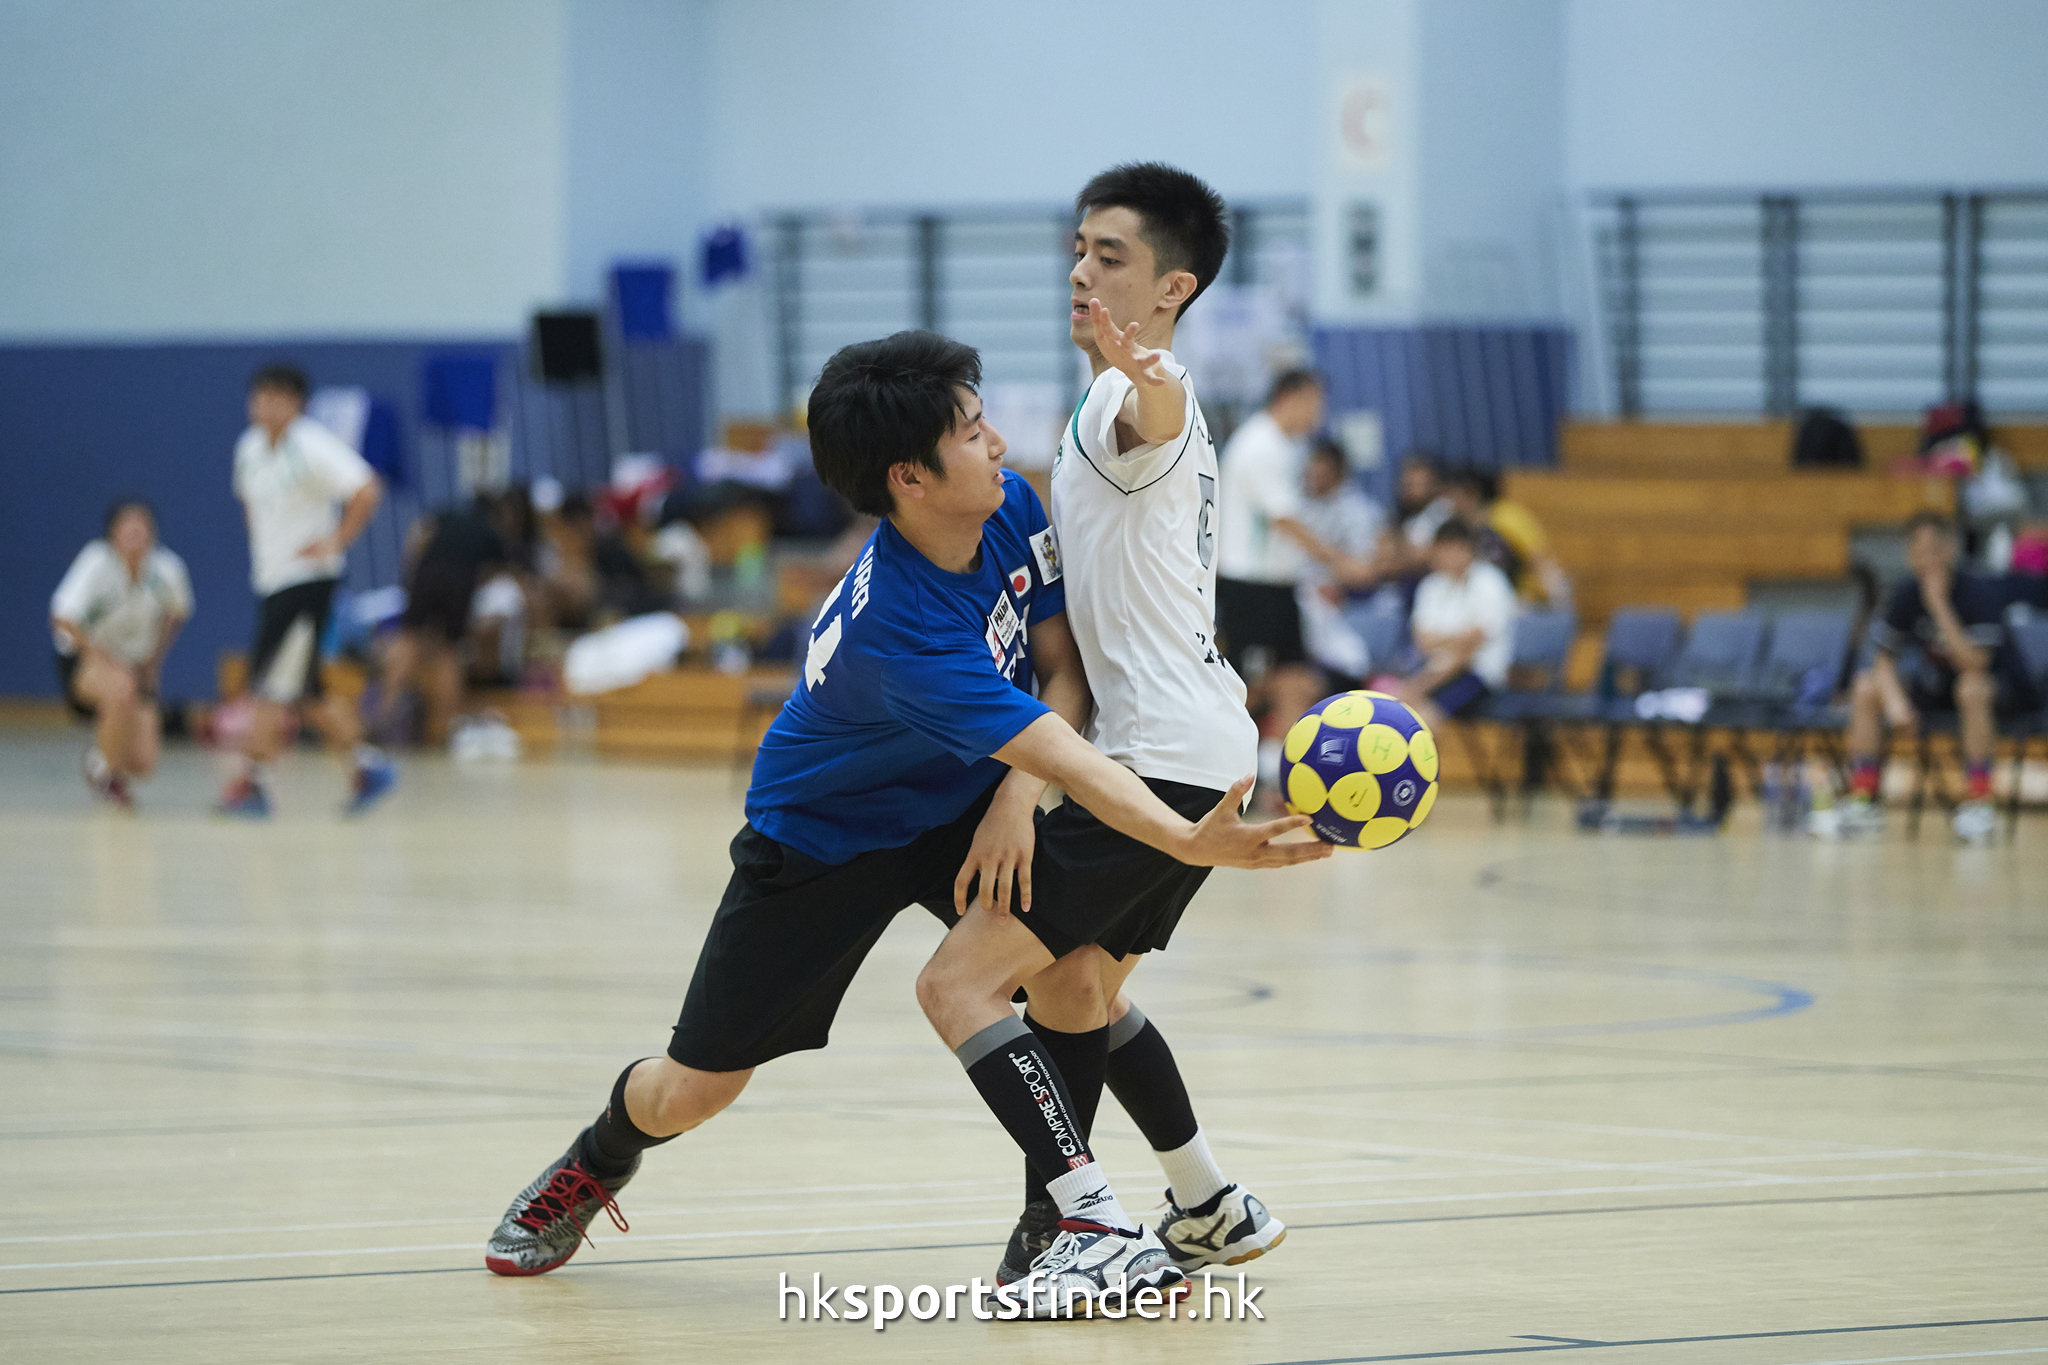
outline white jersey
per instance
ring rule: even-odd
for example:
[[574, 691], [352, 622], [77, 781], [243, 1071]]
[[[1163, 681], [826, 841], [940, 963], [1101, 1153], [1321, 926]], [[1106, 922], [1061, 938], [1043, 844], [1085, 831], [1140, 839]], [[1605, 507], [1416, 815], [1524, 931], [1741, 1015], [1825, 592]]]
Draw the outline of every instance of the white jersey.
[[1187, 390], [1184, 429], [1174, 440], [1118, 453], [1114, 423], [1133, 382], [1112, 367], [1095, 378], [1062, 437], [1052, 475], [1052, 518], [1066, 585], [1067, 612], [1097, 708], [1087, 735], [1104, 754], [1144, 777], [1221, 790], [1255, 771], [1258, 732], [1245, 707], [1246, 688], [1214, 645], [1218, 461], [1187, 373], [1167, 352], [1163, 360]]
[[371, 467], [341, 439], [312, 419], [302, 416], [294, 420], [274, 447], [261, 427], [250, 426], [236, 444], [233, 489], [246, 508], [251, 542], [252, 584], [258, 594], [266, 596], [298, 583], [341, 578], [346, 562], [341, 554], [308, 558], [300, 553], [307, 545], [333, 534], [340, 525], [340, 507], [376, 477]]
[[[58, 586], [51, 601], [51, 615], [83, 632], [93, 643], [125, 662], [136, 666], [149, 661], [155, 653], [166, 617], [187, 618], [193, 613], [193, 596], [186, 567], [177, 554], [157, 545], [142, 562], [139, 575], [131, 577], [124, 562], [105, 539], [97, 539], [85, 545]], [[71, 640], [59, 632], [54, 641], [59, 652], [67, 656], [76, 652]]]

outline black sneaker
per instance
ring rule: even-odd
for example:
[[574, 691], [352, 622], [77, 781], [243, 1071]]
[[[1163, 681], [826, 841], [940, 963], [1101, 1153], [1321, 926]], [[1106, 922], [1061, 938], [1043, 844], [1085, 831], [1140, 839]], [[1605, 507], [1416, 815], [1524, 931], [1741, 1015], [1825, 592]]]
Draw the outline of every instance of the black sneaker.
[[995, 1278], [996, 1285], [1007, 1285], [1023, 1280], [1038, 1257], [1045, 1253], [1059, 1234], [1060, 1213], [1056, 1201], [1049, 1199], [1038, 1199], [1026, 1204], [1012, 1233]]
[[568, 1261], [588, 1238], [584, 1228], [601, 1208], [622, 1233], [630, 1230], [614, 1196], [629, 1182], [641, 1164], [638, 1153], [626, 1173], [602, 1180], [585, 1166], [581, 1157], [582, 1137], [514, 1199], [487, 1245], [486, 1267], [496, 1275], [528, 1276], [546, 1273]]

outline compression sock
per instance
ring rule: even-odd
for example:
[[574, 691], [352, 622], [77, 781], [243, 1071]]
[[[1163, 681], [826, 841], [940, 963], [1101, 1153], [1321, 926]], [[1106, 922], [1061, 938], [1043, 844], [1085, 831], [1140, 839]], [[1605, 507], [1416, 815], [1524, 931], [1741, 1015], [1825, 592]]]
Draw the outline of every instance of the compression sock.
[[[1107, 1056], [1108, 1027], [1072, 1034], [1055, 1030], [1032, 1017], [1027, 1009], [1024, 1020], [1064, 1080], [1082, 1138], [1086, 1141], [1091, 1135], [1103, 1087]], [[1025, 1175], [1025, 1199], [1027, 1203], [1051, 1197], [1046, 1190], [1046, 1181], [1065, 1173], [1065, 1167], [1042, 1173], [1027, 1163]]]
[[1046, 1186], [1064, 1218], [1087, 1219], [1125, 1232], [1137, 1227], [1118, 1203], [1079, 1128], [1062, 1077], [1041, 1043], [1023, 1021], [1012, 1014], [982, 1029], [955, 1049], [955, 1054], [993, 1114], [1011, 1135], [1035, 1170], [1062, 1172]]
[[1850, 787], [1851, 796], [1873, 799], [1879, 791], [1881, 770], [1878, 761], [1871, 757], [1858, 757], [1852, 760]]
[[1989, 760], [1969, 762], [1966, 766], [1966, 784], [1967, 799], [1974, 801], [1990, 799], [1992, 792], [1992, 764]]
[[1194, 1208], [1228, 1185], [1210, 1154], [1194, 1114], [1192, 1104], [1171, 1049], [1157, 1029], [1133, 1003], [1123, 1018], [1110, 1025], [1106, 1078], [1108, 1087], [1143, 1133], [1168, 1176], [1174, 1202], [1183, 1208]]
[[602, 1180], [625, 1174], [639, 1153], [672, 1140], [677, 1134], [660, 1137], [650, 1136], [637, 1127], [628, 1116], [625, 1100], [625, 1089], [629, 1075], [640, 1062], [636, 1061], [625, 1068], [617, 1078], [607, 1108], [579, 1138], [579, 1153], [586, 1167]]

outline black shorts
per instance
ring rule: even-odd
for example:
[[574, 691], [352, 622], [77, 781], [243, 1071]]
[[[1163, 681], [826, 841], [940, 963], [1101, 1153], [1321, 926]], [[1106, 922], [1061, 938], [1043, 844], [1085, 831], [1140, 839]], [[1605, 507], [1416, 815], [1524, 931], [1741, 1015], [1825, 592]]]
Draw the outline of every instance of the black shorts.
[[[1958, 673], [1931, 663], [1923, 663], [1904, 680], [1908, 697], [1917, 712], [1952, 713], [1958, 710], [1955, 695]], [[1995, 686], [1994, 713], [2002, 718], [2028, 714], [2039, 709], [2041, 702], [2029, 681], [1995, 670], [1991, 675]]]
[[684, 1065], [707, 1072], [749, 1069], [792, 1051], [824, 1048], [842, 997], [868, 953], [899, 910], [922, 903], [948, 927], [954, 922], [953, 885], [996, 787], [993, 783], [959, 817], [899, 848], [871, 851], [840, 865], [824, 864], [745, 825], [729, 846], [734, 869], [704, 942], [667, 1054]]
[[477, 585], [474, 566], [445, 560], [426, 560], [415, 567], [408, 589], [406, 606], [401, 623], [407, 629], [436, 632], [449, 644], [458, 644], [467, 637]]
[[[956, 922], [952, 888], [995, 789], [994, 784], [953, 821], [900, 848], [870, 852], [837, 866], [825, 864], [745, 826], [730, 844], [734, 870], [705, 941], [667, 1054], [681, 1064], [705, 1071], [746, 1070], [793, 1051], [824, 1048], [841, 999], [867, 955], [899, 910], [920, 903], [948, 929]], [[1209, 869], [1187, 866], [1106, 826], [1071, 800], [1040, 819], [1033, 866], [1033, 910], [1018, 917], [1056, 958], [1091, 942], [1118, 956], [1163, 948]], [[1169, 805], [1192, 820], [1209, 813], [1223, 793], [1147, 778], [1147, 785]]]
[[1242, 675], [1247, 675], [1243, 659], [1247, 650], [1258, 649], [1265, 653], [1268, 667], [1304, 662], [1306, 658], [1298, 603], [1294, 586], [1221, 578], [1217, 579], [1217, 627], [1228, 661]]
[[[1116, 958], [1165, 948], [1187, 905], [1205, 881], [1210, 868], [1189, 866], [1108, 826], [1070, 798], [1040, 820], [1033, 864], [1033, 910], [1019, 917], [1057, 959], [1083, 944], [1094, 943]], [[1169, 781], [1141, 779], [1165, 804], [1193, 822], [1204, 818], [1226, 796], [1224, 792]]]
[[266, 596], [260, 603], [257, 628], [249, 665], [249, 688], [252, 693], [263, 696], [266, 677], [295, 624], [303, 619], [310, 623], [311, 644], [302, 678], [279, 680], [281, 690], [292, 691], [292, 697], [278, 697], [273, 700], [312, 700], [322, 697], [320, 647], [327, 630], [337, 580], [327, 579], [292, 585]]
[[66, 655], [60, 651], [55, 654], [56, 669], [63, 697], [71, 711], [81, 719], [96, 719], [96, 708], [81, 699], [75, 690], [75, 680], [81, 657], [77, 654]]

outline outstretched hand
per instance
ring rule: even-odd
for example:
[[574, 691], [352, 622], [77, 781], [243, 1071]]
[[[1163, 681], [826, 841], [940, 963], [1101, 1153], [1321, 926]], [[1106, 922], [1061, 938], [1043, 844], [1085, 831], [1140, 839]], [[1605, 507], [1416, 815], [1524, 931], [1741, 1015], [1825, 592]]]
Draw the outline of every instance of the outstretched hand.
[[1190, 853], [1181, 860], [1197, 866], [1226, 866], [1257, 869], [1288, 866], [1330, 857], [1335, 847], [1317, 840], [1280, 841], [1282, 837], [1308, 827], [1311, 822], [1308, 816], [1296, 815], [1258, 824], [1245, 824], [1240, 815], [1243, 800], [1253, 785], [1252, 777], [1240, 778], [1213, 810], [1193, 828]]
[[1097, 349], [1109, 364], [1129, 377], [1133, 382], [1157, 386], [1165, 385], [1171, 378], [1160, 359], [1162, 352], [1138, 343], [1139, 324], [1134, 322], [1121, 330], [1115, 325], [1107, 308], [1098, 299], [1090, 298], [1088, 306]]

